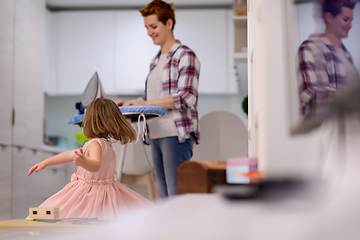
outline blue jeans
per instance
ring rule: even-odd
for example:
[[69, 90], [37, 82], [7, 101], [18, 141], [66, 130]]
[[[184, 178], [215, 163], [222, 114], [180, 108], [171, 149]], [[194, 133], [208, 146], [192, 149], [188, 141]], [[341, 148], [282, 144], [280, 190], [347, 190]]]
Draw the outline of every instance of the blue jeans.
[[153, 162], [155, 173], [156, 182], [160, 197], [164, 198], [171, 195], [176, 195], [177, 191], [176, 171], [178, 166], [184, 162], [191, 159], [193, 152], [193, 147], [195, 140], [194, 134], [191, 134], [191, 138], [186, 140], [184, 143], [180, 143], [177, 136], [172, 137], [168, 137], [156, 139], [151, 139], [152, 155]]

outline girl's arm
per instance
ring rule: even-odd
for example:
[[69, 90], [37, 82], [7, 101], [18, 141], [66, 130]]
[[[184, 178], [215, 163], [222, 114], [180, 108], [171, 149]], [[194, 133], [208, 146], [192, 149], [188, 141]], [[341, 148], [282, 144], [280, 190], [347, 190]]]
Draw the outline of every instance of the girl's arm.
[[84, 153], [82, 148], [78, 149], [80, 150], [75, 151], [75, 156], [73, 160], [73, 162], [76, 166], [80, 166], [88, 171], [92, 172], [96, 172], [100, 169], [101, 161], [101, 155], [102, 151], [101, 147], [99, 143], [95, 141], [92, 141], [87, 148], [85, 153]]
[[41, 162], [37, 164], [30, 168], [28, 172], [28, 176], [30, 176], [33, 172], [37, 172], [49, 166], [57, 165], [73, 161], [73, 160], [75, 156], [75, 152], [80, 150], [68, 150], [70, 151], [66, 151], [52, 157], [48, 158]]

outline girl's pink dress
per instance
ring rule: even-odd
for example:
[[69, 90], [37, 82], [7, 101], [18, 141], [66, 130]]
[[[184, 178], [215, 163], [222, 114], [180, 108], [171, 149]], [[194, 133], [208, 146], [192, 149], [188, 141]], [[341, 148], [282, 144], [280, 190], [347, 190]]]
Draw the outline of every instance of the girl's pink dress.
[[72, 175], [71, 182], [58, 192], [42, 203], [39, 207], [58, 207], [60, 218], [88, 218], [111, 219], [119, 216], [129, 208], [137, 207], [150, 206], [154, 204], [137, 193], [115, 180], [114, 175], [116, 167], [116, 156], [111, 143], [105, 139], [101, 138], [96, 138], [88, 141], [83, 147], [84, 153], [90, 142], [97, 141], [100, 145], [102, 149], [102, 153], [101, 166], [98, 172], [90, 172], [81, 167], [77, 167], [77, 172]]

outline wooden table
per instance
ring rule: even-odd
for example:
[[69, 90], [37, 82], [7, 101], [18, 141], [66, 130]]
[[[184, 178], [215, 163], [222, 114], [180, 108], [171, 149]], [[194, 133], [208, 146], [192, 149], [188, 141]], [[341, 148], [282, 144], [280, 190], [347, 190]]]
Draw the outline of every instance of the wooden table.
[[33, 231], [37, 232], [50, 231], [60, 231], [64, 232], [71, 231], [77, 231], [89, 228], [92, 228], [99, 225], [99, 223], [95, 222], [91, 222], [84, 224], [74, 224], [71, 222], [63, 222], [65, 223], [60, 222], [52, 223], [46, 222], [30, 221], [23, 219], [10, 219], [12, 220], [8, 220], [0, 221], [0, 230], [4, 231]]

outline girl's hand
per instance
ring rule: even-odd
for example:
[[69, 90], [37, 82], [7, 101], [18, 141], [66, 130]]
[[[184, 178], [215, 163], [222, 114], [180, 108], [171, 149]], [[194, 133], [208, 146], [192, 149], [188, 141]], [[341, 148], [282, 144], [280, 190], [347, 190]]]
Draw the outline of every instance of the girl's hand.
[[75, 150], [75, 152], [73, 162], [76, 166], [82, 166], [83, 164], [86, 160], [85, 155], [81, 146], [78, 150]]
[[35, 165], [29, 169], [27, 176], [30, 176], [33, 172], [37, 172], [47, 167], [47, 165], [43, 162], [45, 161], [41, 162]]

